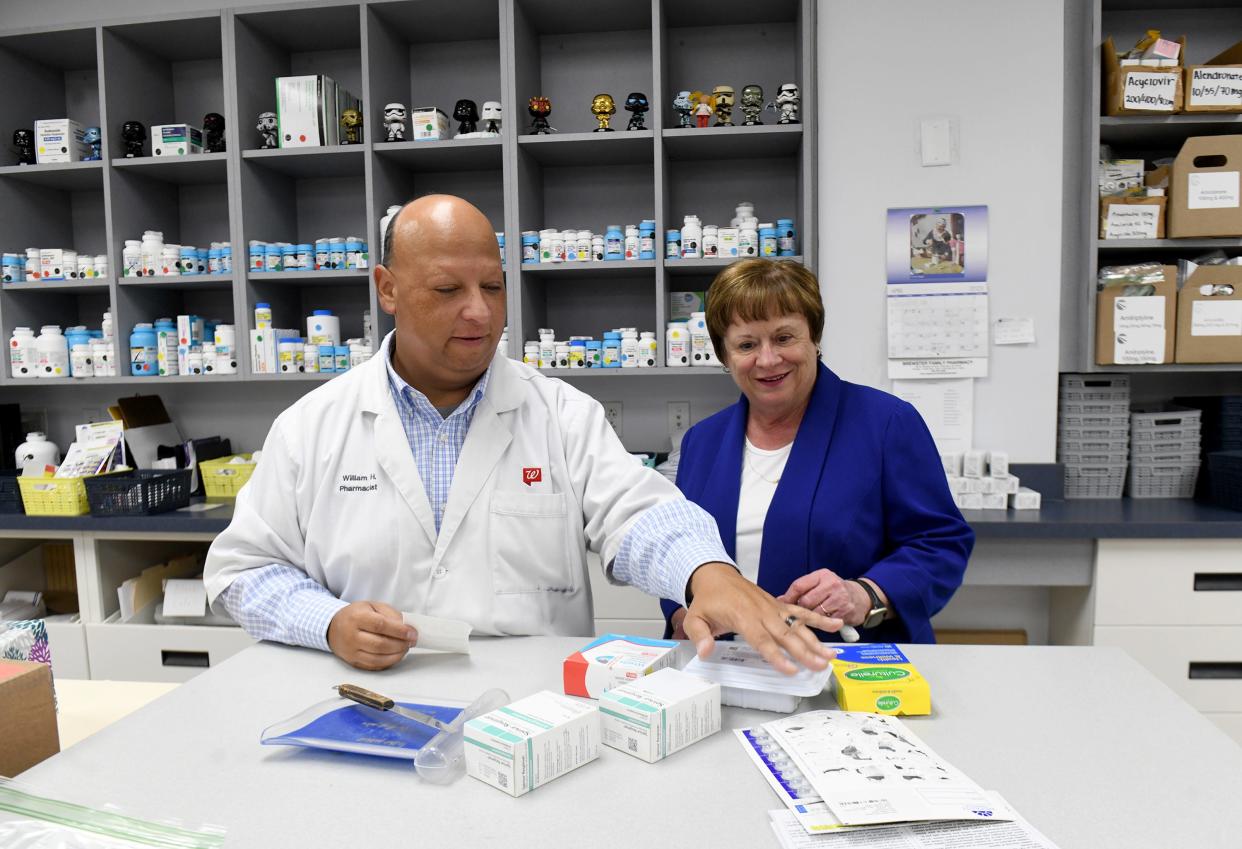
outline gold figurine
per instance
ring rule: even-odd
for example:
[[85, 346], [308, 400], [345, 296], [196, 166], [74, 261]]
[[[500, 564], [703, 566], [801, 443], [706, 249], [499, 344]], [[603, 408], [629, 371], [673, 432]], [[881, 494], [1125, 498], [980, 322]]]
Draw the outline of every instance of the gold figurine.
[[594, 132], [610, 132], [614, 131], [609, 127], [610, 117], [616, 113], [615, 101], [610, 94], [602, 93], [597, 95], [592, 99], [591, 112], [599, 123]]

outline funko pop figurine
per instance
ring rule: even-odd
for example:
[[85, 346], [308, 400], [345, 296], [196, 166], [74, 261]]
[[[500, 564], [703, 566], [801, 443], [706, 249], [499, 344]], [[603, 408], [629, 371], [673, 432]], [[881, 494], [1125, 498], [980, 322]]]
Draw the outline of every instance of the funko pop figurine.
[[554, 132], [554, 128], [550, 127], [547, 118], [551, 110], [551, 104], [549, 98], [542, 96], [532, 96], [528, 102], [528, 112], [532, 117], [530, 134], [550, 134]]
[[14, 131], [13, 142], [17, 152], [19, 165], [31, 165], [36, 164], [34, 133], [32, 129], [19, 129]]
[[225, 118], [218, 113], [210, 112], [203, 117], [204, 149], [206, 153], [218, 153], [227, 151], [224, 134], [225, 126]]
[[386, 104], [384, 108], [383, 122], [386, 130], [386, 141], [390, 142], [399, 141], [405, 141], [405, 136], [407, 112], [404, 104], [394, 102]]
[[716, 122], [714, 126], [734, 126], [732, 120], [732, 112], [735, 101], [735, 92], [732, 86], [722, 84], [716, 86], [713, 91], [713, 97], [715, 106]]
[[694, 105], [691, 99], [691, 92], [687, 90], [681, 90], [672, 101], [673, 107], [678, 114], [680, 128], [691, 128], [693, 124], [691, 117], [694, 109]]
[[488, 135], [499, 135], [501, 130], [502, 120], [502, 103], [495, 101], [487, 101], [483, 103], [480, 114], [481, 120], [485, 122], [483, 130], [481, 132]]
[[122, 124], [121, 137], [125, 144], [125, 158], [144, 157], [143, 147], [146, 136], [146, 126], [138, 121], [127, 121]]
[[696, 92], [691, 95], [691, 100], [696, 104], [693, 109], [695, 117], [696, 127], [701, 128], [707, 128], [709, 119], [714, 112], [714, 100], [711, 94], [700, 92]]
[[478, 108], [474, 101], [467, 99], [461, 99], [456, 102], [453, 113], [453, 119], [460, 122], [458, 131], [454, 137], [468, 136], [477, 132], [477, 122], [479, 118]]
[[762, 125], [761, 115], [764, 104], [764, 95], [762, 87], [757, 84], [747, 84], [741, 91], [740, 107], [745, 119], [742, 125], [747, 126]]
[[362, 143], [362, 131], [363, 117], [360, 111], [351, 107], [342, 111], [340, 121], [342, 130], [341, 143], [347, 145], [358, 144]]
[[591, 112], [598, 122], [595, 132], [613, 132], [609, 124], [611, 116], [616, 113], [615, 103], [610, 94], [602, 93], [597, 95], [592, 99]]
[[91, 149], [89, 153], [82, 157], [82, 161], [97, 161], [101, 159], [101, 148], [102, 140], [101, 129], [95, 126], [84, 128], [83, 135], [83, 141], [89, 145]]
[[645, 113], [649, 111], [650, 107], [647, 96], [641, 92], [631, 92], [627, 98], [623, 108], [632, 113], [627, 125], [626, 130], [646, 130], [644, 119]]
[[775, 108], [779, 111], [780, 117], [777, 124], [784, 124], [799, 123], [798, 115], [800, 99], [800, 93], [797, 85], [793, 83], [785, 83], [780, 85], [775, 102]]
[[256, 125], [256, 130], [261, 134], [261, 149], [276, 149], [278, 145], [277, 134], [278, 127], [276, 114], [273, 112], [262, 112], [258, 117], [258, 121]]

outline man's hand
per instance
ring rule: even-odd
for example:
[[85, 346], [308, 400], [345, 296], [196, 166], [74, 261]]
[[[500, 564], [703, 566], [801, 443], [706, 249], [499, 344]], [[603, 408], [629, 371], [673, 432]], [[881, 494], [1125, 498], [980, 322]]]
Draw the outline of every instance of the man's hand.
[[[779, 602], [726, 563], [703, 564], [692, 575], [689, 586], [693, 600], [680, 624], [688, 638], [696, 643], [698, 656], [705, 659], [713, 649], [715, 635], [737, 632], [770, 663], [784, 674], [794, 675], [799, 669], [790, 659], [808, 668], [822, 670], [836, 653], [819, 642], [811, 627], [835, 633], [842, 625], [841, 621], [794, 605]], [[786, 620], [793, 616], [792, 625]]]
[[670, 624], [672, 628], [672, 633], [671, 638], [677, 640], [684, 640], [688, 639], [683, 626], [684, 620], [687, 614], [687, 610], [683, 607], [679, 607], [670, 615]]
[[787, 591], [777, 599], [783, 602], [793, 604], [842, 620], [845, 624], [853, 626], [861, 625], [871, 608], [870, 598], [865, 589], [853, 581], [845, 581], [829, 569], [818, 569], [799, 578], [792, 583]]
[[328, 643], [333, 653], [354, 667], [370, 671], [387, 669], [402, 659], [417, 642], [418, 636], [416, 629], [404, 623], [402, 614], [387, 604], [376, 602], [354, 602], [335, 613], [328, 627]]

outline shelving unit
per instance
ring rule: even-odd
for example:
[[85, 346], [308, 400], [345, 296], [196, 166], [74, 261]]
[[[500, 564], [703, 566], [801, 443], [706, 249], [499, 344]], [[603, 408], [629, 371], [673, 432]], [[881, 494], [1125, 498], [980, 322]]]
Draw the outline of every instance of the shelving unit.
[[[1137, 40], [1148, 27], [1187, 37], [1186, 64], [1200, 63], [1224, 50], [1242, 37], [1242, 8], [1230, 3], [1205, 2], [1192, 9], [1150, 0], [1095, 0], [1073, 61], [1078, 65], [1067, 68], [1067, 115], [1088, 116], [1073, 154], [1082, 158], [1081, 179], [1067, 183], [1067, 199], [1078, 194], [1077, 215], [1067, 214], [1067, 220], [1079, 224], [1079, 232], [1066, 231], [1066, 279], [1073, 288], [1063, 295], [1062, 335], [1073, 342], [1062, 350], [1062, 371], [1125, 372], [1136, 374], [1163, 374], [1242, 371], [1242, 364], [1179, 364], [1104, 366], [1095, 363], [1096, 292], [1094, 283], [1100, 266], [1151, 261], [1170, 263], [1218, 249], [1231, 256], [1242, 255], [1242, 238], [1203, 238], [1132, 240], [1099, 240], [1098, 156], [1100, 144], [1108, 144], [1117, 158], [1153, 158], [1175, 156], [1185, 138], [1202, 135], [1242, 134], [1242, 114], [1197, 113], [1162, 116], [1102, 116], [1101, 44], [1110, 35], [1119, 48]], [[1083, 82], [1076, 92], [1070, 87], [1076, 79]]]

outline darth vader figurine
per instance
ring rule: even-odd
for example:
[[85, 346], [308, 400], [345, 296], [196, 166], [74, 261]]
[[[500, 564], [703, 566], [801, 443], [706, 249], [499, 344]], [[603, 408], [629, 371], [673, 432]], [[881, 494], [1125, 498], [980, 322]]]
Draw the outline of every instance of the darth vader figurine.
[[225, 126], [225, 118], [218, 113], [212, 112], [206, 114], [203, 120], [204, 142], [205, 152], [212, 153], [225, 152], [226, 146], [224, 134]]
[[456, 136], [461, 136], [476, 133], [479, 114], [477, 105], [474, 101], [466, 99], [457, 100], [453, 113], [453, 119], [460, 122]]
[[649, 111], [650, 107], [647, 96], [641, 92], [633, 92], [628, 95], [623, 107], [632, 114], [625, 129], [630, 130], [646, 130], [644, 119], [645, 113]]
[[13, 143], [16, 149], [19, 165], [32, 165], [36, 164], [34, 133], [32, 129], [17, 129], [13, 135]]
[[146, 126], [140, 122], [131, 120], [123, 123], [121, 131], [121, 136], [125, 146], [125, 158], [134, 158], [144, 156], [143, 148], [146, 135]]

